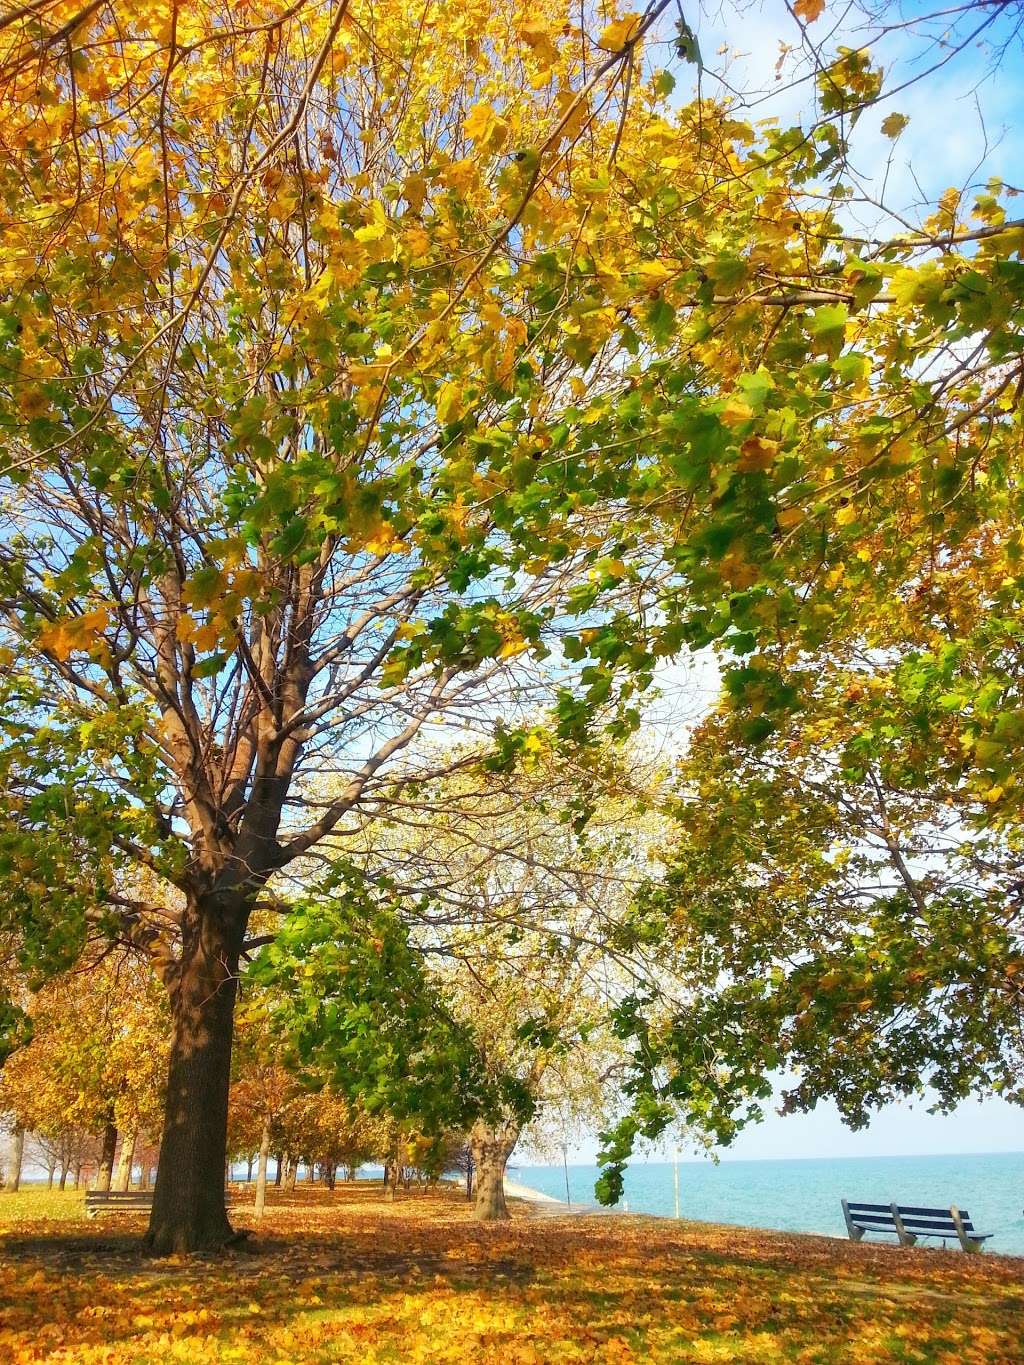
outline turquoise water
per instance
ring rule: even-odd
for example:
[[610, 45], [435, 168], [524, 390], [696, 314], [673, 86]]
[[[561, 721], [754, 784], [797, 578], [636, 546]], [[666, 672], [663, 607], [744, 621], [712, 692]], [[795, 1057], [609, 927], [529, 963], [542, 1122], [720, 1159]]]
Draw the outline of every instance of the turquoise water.
[[[995, 1234], [987, 1246], [990, 1251], [1024, 1256], [1024, 1153], [913, 1157], [809, 1159], [711, 1162], [679, 1162], [680, 1210], [682, 1217], [752, 1227], [847, 1236], [839, 1199], [937, 1206], [954, 1203], [970, 1212], [976, 1230]], [[674, 1216], [673, 1167], [671, 1163], [634, 1164], [626, 1173], [624, 1198], [630, 1212]], [[562, 1166], [509, 1166], [509, 1177], [557, 1198], [565, 1199], [565, 1178]], [[597, 1166], [569, 1166], [570, 1193], [574, 1202], [593, 1205]], [[942, 1245], [928, 1238], [925, 1245]]]

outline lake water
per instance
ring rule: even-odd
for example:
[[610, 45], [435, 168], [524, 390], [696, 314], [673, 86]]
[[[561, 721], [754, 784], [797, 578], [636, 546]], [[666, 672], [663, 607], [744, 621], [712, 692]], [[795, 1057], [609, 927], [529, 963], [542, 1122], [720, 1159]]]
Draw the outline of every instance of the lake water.
[[[943, 1156], [772, 1160], [679, 1163], [680, 1213], [685, 1218], [763, 1228], [846, 1236], [840, 1199], [943, 1207], [953, 1203], [969, 1211], [976, 1230], [995, 1234], [987, 1246], [990, 1251], [1024, 1256], [1024, 1153]], [[632, 1165], [626, 1173], [624, 1200], [630, 1212], [674, 1216], [673, 1166], [670, 1162]], [[559, 1199], [565, 1199], [565, 1177], [562, 1166], [509, 1165], [509, 1177]], [[573, 1202], [594, 1205], [593, 1187], [599, 1169], [595, 1166], [569, 1165], [569, 1185]], [[939, 1242], [927, 1238], [923, 1245], [940, 1246]]]

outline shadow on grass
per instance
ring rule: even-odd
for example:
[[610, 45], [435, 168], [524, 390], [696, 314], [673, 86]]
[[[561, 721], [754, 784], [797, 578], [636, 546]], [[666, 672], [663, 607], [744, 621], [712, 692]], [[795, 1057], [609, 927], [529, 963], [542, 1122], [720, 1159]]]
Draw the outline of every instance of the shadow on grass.
[[62, 1235], [57, 1226], [15, 1232], [2, 1244], [0, 1291], [0, 1358], [36, 1348], [24, 1358], [43, 1361], [50, 1339], [88, 1359], [105, 1346], [116, 1365], [165, 1359], [169, 1340], [194, 1343], [195, 1360], [215, 1359], [229, 1344], [240, 1360], [344, 1361], [424, 1358], [432, 1360], [802, 1360], [808, 1362], [936, 1361], [955, 1358], [980, 1365], [1021, 1361], [1022, 1263], [848, 1243], [649, 1219], [530, 1219], [490, 1228], [469, 1221], [465, 1205], [450, 1198], [413, 1196], [390, 1207], [370, 1187], [331, 1196], [306, 1191], [274, 1198], [263, 1225], [247, 1248], [212, 1258], [147, 1259], [139, 1247], [142, 1219]]

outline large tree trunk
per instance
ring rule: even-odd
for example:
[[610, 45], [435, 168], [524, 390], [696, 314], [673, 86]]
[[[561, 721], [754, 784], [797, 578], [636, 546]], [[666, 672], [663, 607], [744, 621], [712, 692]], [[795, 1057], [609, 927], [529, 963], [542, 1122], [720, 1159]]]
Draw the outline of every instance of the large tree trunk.
[[220, 1249], [235, 1238], [226, 1211], [225, 1182], [228, 1100], [237, 970], [247, 912], [245, 901], [236, 893], [230, 897], [211, 895], [196, 906], [186, 925], [181, 958], [169, 983], [173, 1028], [163, 1132], [147, 1245], [158, 1255]]
[[470, 1136], [475, 1172], [474, 1218], [483, 1221], [508, 1220], [509, 1215], [504, 1192], [504, 1176], [506, 1164], [518, 1140], [518, 1128], [507, 1125], [492, 1127], [478, 1121], [473, 1128]]
[[137, 1135], [136, 1131], [126, 1131], [122, 1136], [122, 1141], [116, 1176], [112, 1188], [116, 1191], [125, 1192], [130, 1189]]
[[270, 1125], [270, 1120], [266, 1118], [262, 1132], [258, 1163], [254, 1213], [257, 1218], [261, 1217], [264, 1211], [267, 1185], [267, 1175], [271, 1136]]
[[105, 1126], [103, 1134], [100, 1159], [96, 1181], [96, 1190], [104, 1192], [110, 1192], [118, 1135], [116, 1127], [112, 1120], [108, 1120]]
[[13, 1133], [10, 1173], [8, 1181], [8, 1187], [11, 1192], [16, 1192], [19, 1188], [23, 1162], [25, 1129], [19, 1126]]

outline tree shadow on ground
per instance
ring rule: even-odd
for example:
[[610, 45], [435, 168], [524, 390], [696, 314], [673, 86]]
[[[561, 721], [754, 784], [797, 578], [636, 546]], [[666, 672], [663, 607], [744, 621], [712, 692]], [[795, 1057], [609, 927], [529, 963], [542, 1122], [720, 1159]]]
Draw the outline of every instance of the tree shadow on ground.
[[359, 1195], [280, 1199], [246, 1248], [212, 1258], [148, 1259], [139, 1247], [143, 1221], [126, 1219], [116, 1227], [21, 1229], [3, 1244], [0, 1284], [0, 1357], [110, 1362], [137, 1365], [168, 1359], [169, 1342], [188, 1362], [217, 1361], [227, 1349], [240, 1361], [502, 1361], [673, 1361], [702, 1360], [865, 1362], [957, 1359], [979, 1365], [1022, 1360], [1023, 1261], [874, 1246], [643, 1218], [531, 1218], [520, 1205], [513, 1223], [488, 1227], [470, 1221], [465, 1207], [445, 1198], [413, 1197], [390, 1207], [359, 1190]]

